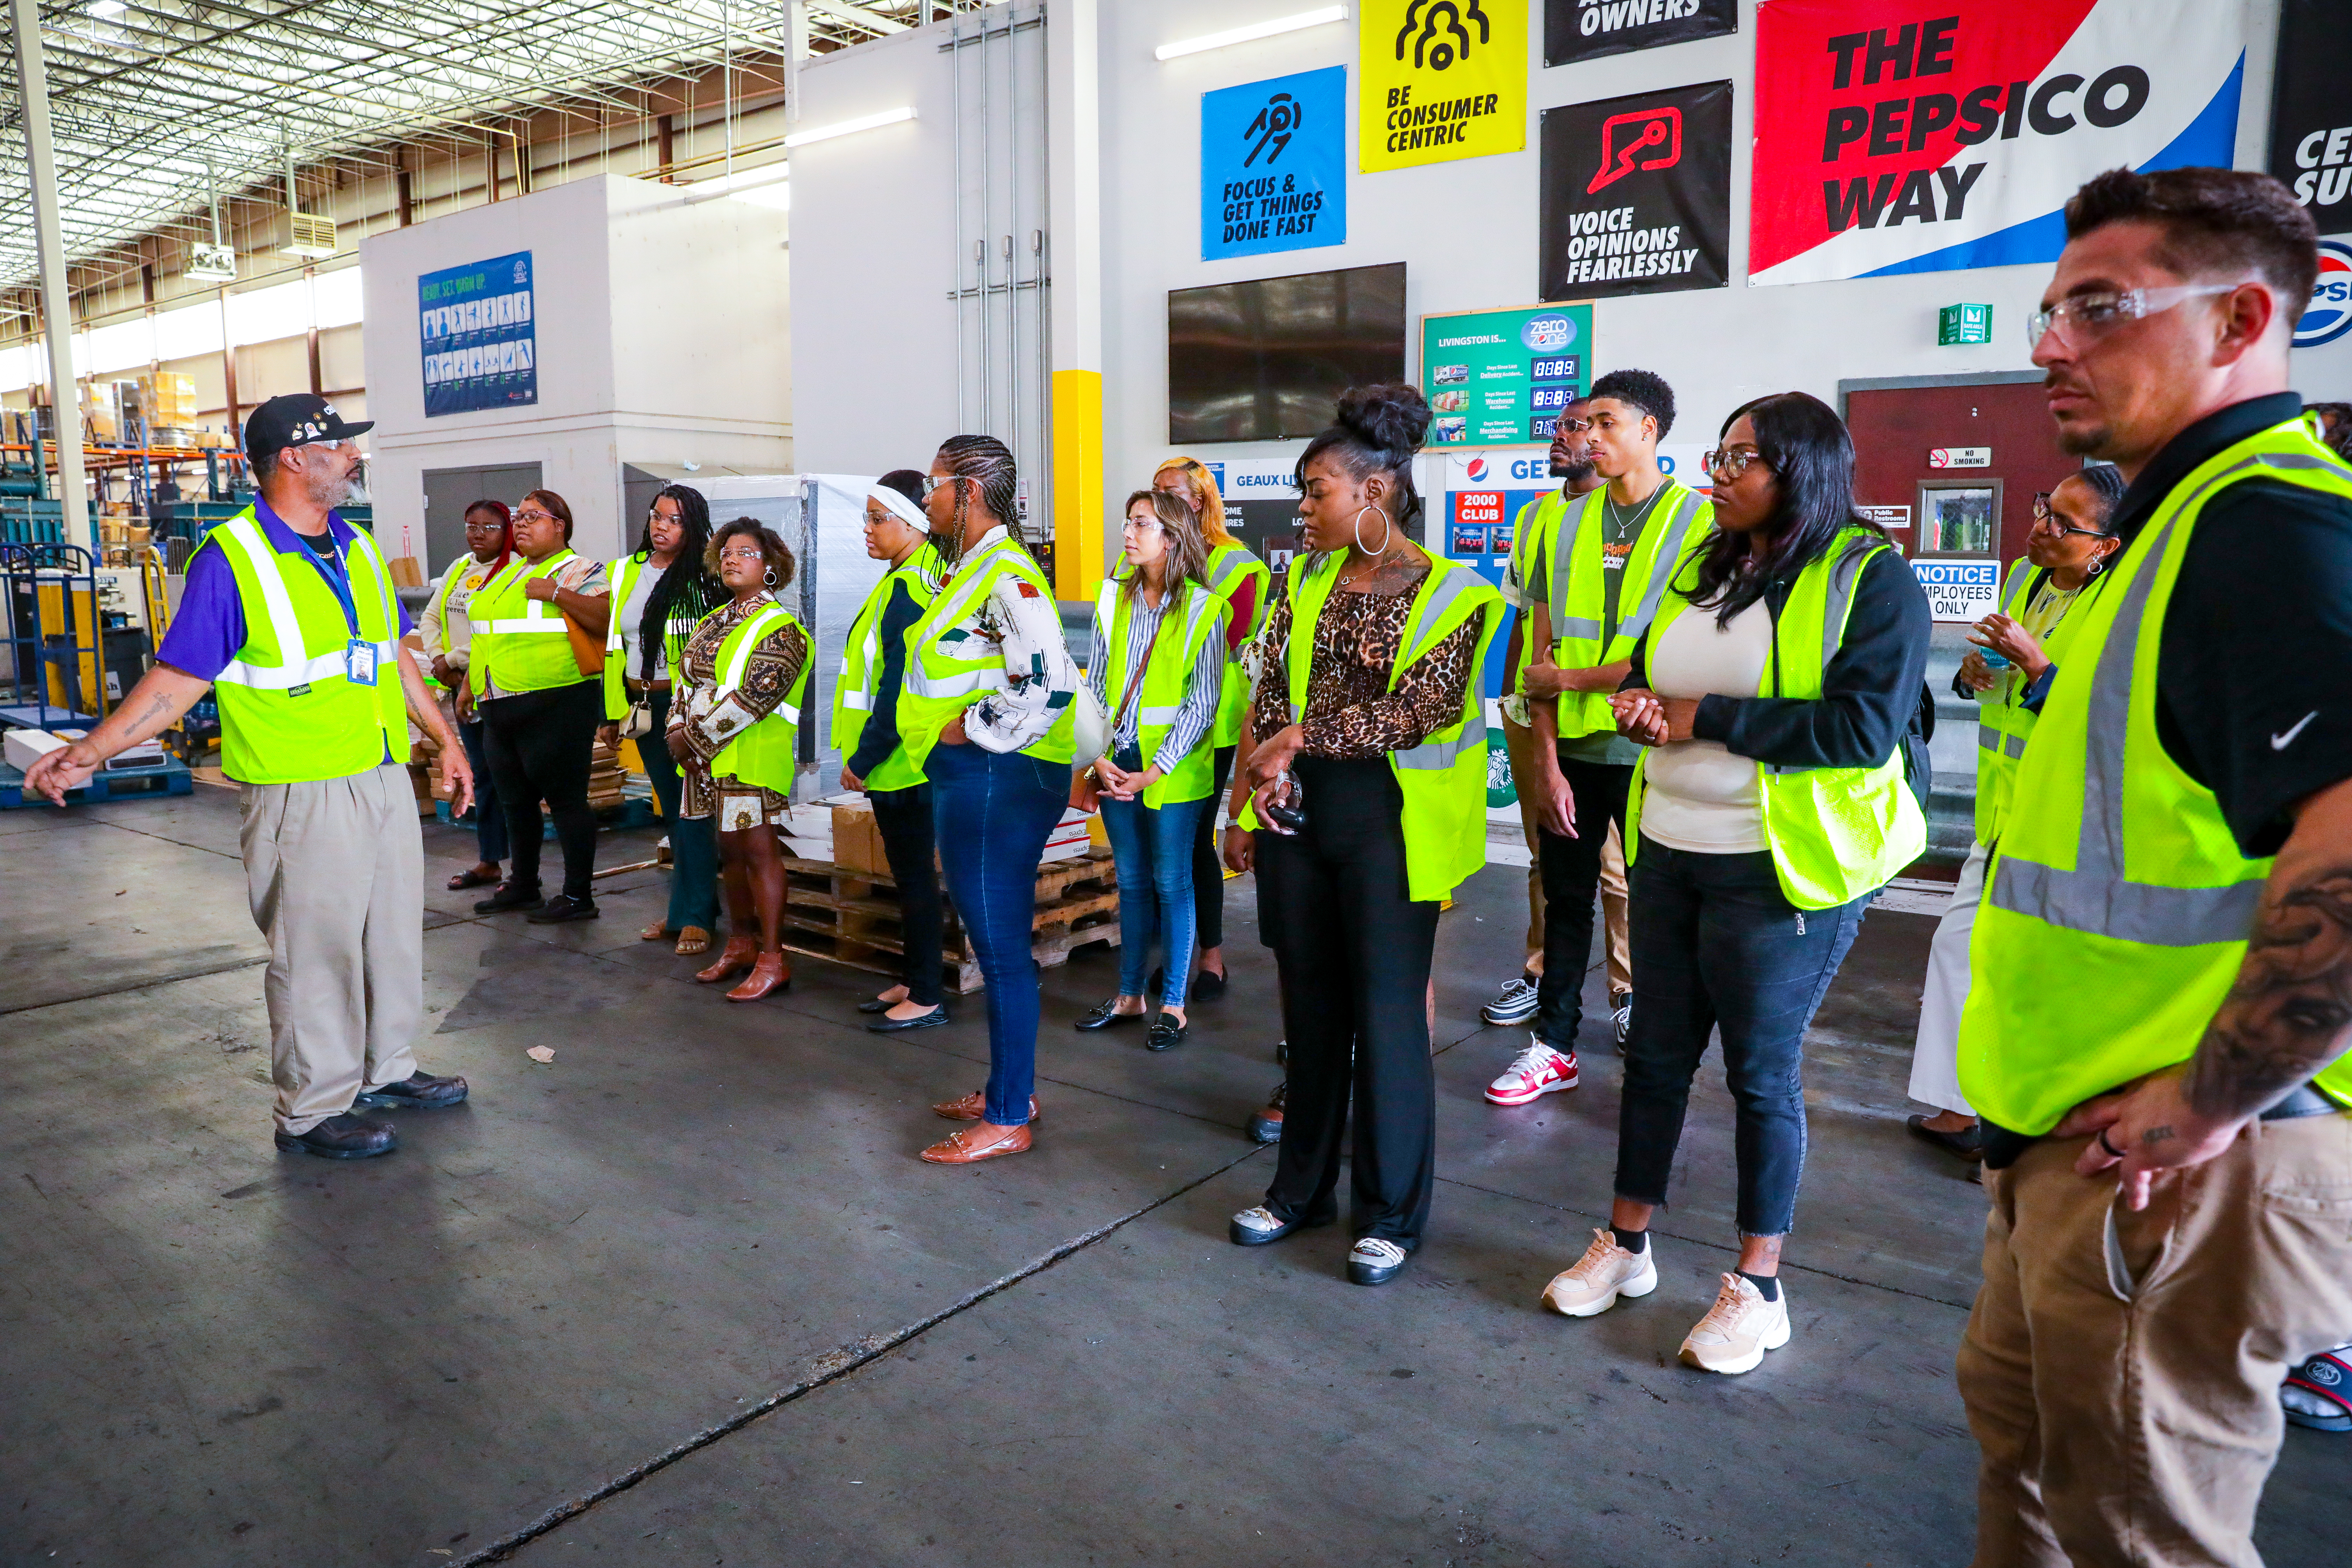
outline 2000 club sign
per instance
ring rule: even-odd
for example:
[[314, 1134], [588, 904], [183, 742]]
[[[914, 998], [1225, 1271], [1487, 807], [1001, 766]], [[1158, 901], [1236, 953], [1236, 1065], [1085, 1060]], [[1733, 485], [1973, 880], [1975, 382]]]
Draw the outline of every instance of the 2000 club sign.
[[2053, 260], [2063, 246], [2063, 204], [2092, 174], [2121, 165], [2142, 169], [2232, 163], [2242, 66], [2242, 6], [2164, 0], [1760, 0], [1758, 15], [1757, 106], [1749, 263], [1751, 281], [1766, 285]]

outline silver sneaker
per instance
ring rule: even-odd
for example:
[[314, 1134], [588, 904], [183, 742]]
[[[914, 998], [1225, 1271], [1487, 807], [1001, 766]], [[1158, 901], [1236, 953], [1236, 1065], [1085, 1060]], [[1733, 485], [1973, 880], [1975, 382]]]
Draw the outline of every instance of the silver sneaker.
[[1506, 982], [1495, 1000], [1482, 1008], [1481, 1016], [1488, 1025], [1504, 1026], [1522, 1023], [1538, 1012], [1538, 982], [1522, 973]]

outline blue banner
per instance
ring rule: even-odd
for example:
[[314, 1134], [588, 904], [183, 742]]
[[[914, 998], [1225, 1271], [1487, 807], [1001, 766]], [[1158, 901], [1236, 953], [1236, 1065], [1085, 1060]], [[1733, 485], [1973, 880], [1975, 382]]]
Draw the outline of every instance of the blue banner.
[[535, 312], [530, 252], [523, 252], [421, 275], [417, 282], [425, 416], [429, 416], [536, 404]]
[[1204, 260], [1339, 245], [1346, 239], [1345, 97], [1346, 67], [1336, 66], [1204, 93], [1202, 101], [1202, 247]]

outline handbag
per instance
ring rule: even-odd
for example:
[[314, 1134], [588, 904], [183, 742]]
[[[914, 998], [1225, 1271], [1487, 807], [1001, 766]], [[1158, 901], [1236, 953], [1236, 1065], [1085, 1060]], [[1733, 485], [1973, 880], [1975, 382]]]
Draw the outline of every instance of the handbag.
[[649, 702], [642, 698], [631, 701], [628, 712], [620, 722], [618, 729], [620, 738], [633, 741], [641, 740], [650, 735], [653, 729]]

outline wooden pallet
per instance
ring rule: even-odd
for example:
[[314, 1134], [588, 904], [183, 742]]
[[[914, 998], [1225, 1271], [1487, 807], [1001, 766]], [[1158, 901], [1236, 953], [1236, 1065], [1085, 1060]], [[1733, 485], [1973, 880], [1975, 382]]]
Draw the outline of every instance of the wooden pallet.
[[[190, 795], [194, 780], [188, 767], [175, 757], [166, 756], [163, 760], [121, 768], [98, 770], [85, 784], [66, 792], [68, 805], [90, 804], [137, 797]], [[11, 765], [0, 764], [0, 809], [15, 809], [32, 805], [47, 806], [47, 798], [39, 795], [27, 795], [23, 788], [24, 773]]]
[[[905, 949], [897, 883], [886, 875], [786, 856], [787, 890], [784, 946], [790, 951], [887, 975], [898, 975]], [[1037, 874], [1032, 952], [1041, 968], [1065, 964], [1073, 952], [1096, 943], [1118, 944], [1118, 894], [1108, 850], [1096, 847], [1080, 857], [1043, 865]], [[945, 984], [959, 994], [979, 990], [984, 982], [966, 932], [950, 900], [945, 927]]]

